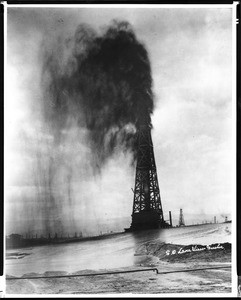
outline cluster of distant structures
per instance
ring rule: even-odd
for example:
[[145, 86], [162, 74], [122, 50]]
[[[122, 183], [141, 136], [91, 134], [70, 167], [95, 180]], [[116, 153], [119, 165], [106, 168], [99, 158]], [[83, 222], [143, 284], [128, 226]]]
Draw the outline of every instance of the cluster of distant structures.
[[82, 237], [82, 233], [81, 232], [78, 236], [76, 232], [73, 237], [67, 236], [68, 237], [58, 236], [56, 232], [54, 236], [48, 235], [48, 237], [44, 237], [42, 234], [39, 238], [37, 234], [35, 235], [26, 234], [25, 237], [23, 235], [17, 234], [10, 234], [10, 235], [6, 237], [6, 249], [8, 249], [22, 247], [36, 246], [43, 245], [50, 243], [57, 243], [66, 242], [71, 240], [78, 239]]
[[[44, 235], [38, 236], [37, 234], [33, 235], [28, 234], [28, 232], [25, 236], [18, 234], [11, 234], [6, 237], [6, 249], [22, 248], [23, 247], [39, 246], [49, 244], [55, 244], [75, 242], [92, 239], [98, 239], [107, 237], [114, 234], [111, 230], [110, 232], [106, 233], [99, 232], [101, 233], [96, 236], [83, 236], [82, 232], [79, 233], [75, 232], [75, 234], [71, 236], [69, 234], [66, 236], [58, 236], [57, 232], [54, 235], [48, 234], [48, 236], [42, 236]], [[180, 227], [193, 226], [209, 224], [215, 224], [219, 223], [217, 219], [215, 215], [213, 221], [214, 222], [202, 221], [202, 223], [198, 223], [190, 225], [185, 225], [183, 210], [180, 208], [179, 221], [178, 225], [174, 226], [172, 224], [172, 215], [170, 210], [169, 213], [169, 227], [167, 228]], [[225, 221], [220, 223], [230, 223], [233, 221], [229, 220], [227, 216], [225, 216]]]
[[[217, 224], [219, 223], [216, 216], [215, 215], [213, 221], [206, 221], [208, 220], [203, 221], [200, 223], [197, 222], [197, 223], [190, 225], [185, 224], [183, 211], [184, 210], [180, 209], [179, 220], [178, 224], [174, 227], [192, 226], [198, 225], [213, 224]], [[170, 210], [169, 213], [169, 221], [170, 227], [173, 227], [172, 220], [172, 214]], [[225, 217], [225, 221], [220, 223], [231, 223], [232, 221], [227, 219], [229, 218], [226, 215]]]
[[83, 236], [82, 231], [78, 234], [76, 233], [72, 236], [68, 234], [68, 236], [58, 236], [57, 232], [56, 234], [51, 236], [50, 234], [46, 237], [42, 235], [39, 238], [37, 234], [35, 235], [26, 234], [25, 237], [23, 235], [17, 234], [11, 234], [6, 237], [6, 249], [11, 249], [18, 248], [35, 246], [39, 246], [49, 244], [56, 244], [67, 243], [78, 242], [78, 241], [98, 239], [108, 237], [109, 235], [113, 235], [113, 231], [111, 231], [107, 233], [102, 233], [102, 232], [97, 236]]

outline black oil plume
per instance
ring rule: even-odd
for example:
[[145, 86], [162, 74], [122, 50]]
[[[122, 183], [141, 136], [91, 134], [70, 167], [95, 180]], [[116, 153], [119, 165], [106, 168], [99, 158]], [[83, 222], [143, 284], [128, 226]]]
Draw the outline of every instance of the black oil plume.
[[86, 129], [88, 140], [96, 167], [100, 168], [113, 153], [117, 151], [131, 152], [135, 162], [137, 152], [136, 135], [138, 128], [143, 122], [151, 125], [151, 116], [153, 109], [153, 101], [151, 69], [147, 51], [142, 43], [138, 41], [131, 25], [127, 22], [114, 20], [109, 26], [102, 30], [101, 34], [86, 24], [79, 25], [73, 37], [66, 37], [59, 39], [56, 46], [50, 48], [43, 45], [44, 53], [44, 62], [42, 72], [44, 95], [43, 107], [45, 118], [51, 125], [58, 143], [61, 139], [62, 133], [69, 125], [71, 119], [75, 120], [80, 128]]

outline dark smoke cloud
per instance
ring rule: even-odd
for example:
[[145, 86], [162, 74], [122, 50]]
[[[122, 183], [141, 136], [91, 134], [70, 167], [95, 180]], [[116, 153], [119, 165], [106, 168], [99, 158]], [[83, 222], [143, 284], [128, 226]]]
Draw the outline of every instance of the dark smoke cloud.
[[137, 151], [136, 146], [136, 133], [140, 124], [145, 123], [151, 125], [151, 116], [153, 109], [152, 81], [150, 64], [147, 52], [143, 44], [138, 41], [132, 28], [128, 22], [121, 22], [115, 20], [99, 34], [87, 24], [80, 24], [76, 30], [74, 37], [59, 38], [55, 45], [49, 46], [43, 45], [43, 56], [44, 60], [42, 76], [43, 87], [45, 92], [43, 106], [45, 118], [51, 124], [57, 142], [61, 141], [63, 130], [70, 126], [71, 119], [75, 119], [79, 127], [87, 129], [88, 134], [88, 141], [92, 150], [94, 165], [100, 168], [113, 153], [118, 150], [131, 152], [135, 161]]

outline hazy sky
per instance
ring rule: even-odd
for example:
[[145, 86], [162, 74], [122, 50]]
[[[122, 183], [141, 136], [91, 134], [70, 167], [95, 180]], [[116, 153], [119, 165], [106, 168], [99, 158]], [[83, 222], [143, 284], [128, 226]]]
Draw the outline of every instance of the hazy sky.
[[[102, 171], [101, 176], [90, 176], [87, 147], [82, 133], [73, 125], [61, 147], [53, 148], [51, 141], [51, 134], [43, 122], [40, 106], [42, 94], [40, 82], [41, 78], [41, 48], [42, 42], [58, 40], [58, 36], [66, 37], [73, 36], [79, 23], [86, 23], [98, 29], [109, 24], [112, 19], [126, 20], [131, 23], [139, 40], [143, 42], [147, 49], [150, 57], [153, 79], [153, 90], [155, 97], [155, 109], [152, 117], [153, 127], [152, 135], [164, 216], [168, 219], [168, 210], [173, 212], [174, 224], [178, 222], [179, 208], [183, 209], [185, 219], [188, 224], [194, 222], [196, 217], [200, 220], [209, 220], [215, 215], [223, 222], [221, 215], [231, 214], [232, 196], [232, 10], [228, 8], [128, 8], [103, 9], [87, 8], [13, 8], [8, 8], [7, 75], [5, 106], [5, 215], [8, 232], [25, 232], [30, 229], [39, 233], [45, 230], [41, 220], [44, 215], [48, 218], [58, 220], [63, 232], [67, 227], [77, 231], [96, 232], [102, 223], [117, 217], [126, 218], [111, 227], [115, 230], [130, 226], [131, 219], [135, 170], [129, 166], [129, 157], [123, 154], [112, 158]], [[43, 182], [38, 178], [40, 173], [45, 174], [50, 157], [54, 160], [56, 196], [55, 207], [50, 207], [43, 196]], [[65, 185], [69, 174], [71, 174], [71, 190]], [[70, 167], [71, 173], [66, 172]]]

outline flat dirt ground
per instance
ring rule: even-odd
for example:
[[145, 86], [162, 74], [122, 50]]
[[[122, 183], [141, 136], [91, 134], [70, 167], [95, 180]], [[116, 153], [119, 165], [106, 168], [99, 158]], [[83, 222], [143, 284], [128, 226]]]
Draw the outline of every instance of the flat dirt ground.
[[[7, 294], [104, 294], [143, 294], [188, 293], [231, 293], [231, 268], [218, 269], [195, 271], [166, 274], [158, 274], [154, 271], [150, 271], [96, 276], [46, 279], [7, 280], [6, 291]], [[149, 253], [153, 251], [153, 246], [146, 245], [142, 248], [138, 249], [136, 255], [143, 259], [139, 266], [131, 267], [115, 270], [100, 270], [102, 272], [151, 268], [157, 268], [159, 272], [183, 270], [199, 268], [225, 266], [230, 266], [231, 259], [231, 255], [229, 251], [221, 251], [196, 253], [169, 257], [163, 255], [163, 249], [159, 249], [155, 247], [154, 255]], [[67, 272], [46, 272], [43, 274], [35, 274], [37, 273], [26, 274], [23, 276], [44, 276], [67, 275]], [[91, 270], [86, 270], [71, 274], [98, 273]], [[149, 252], [144, 255], [143, 251]]]

